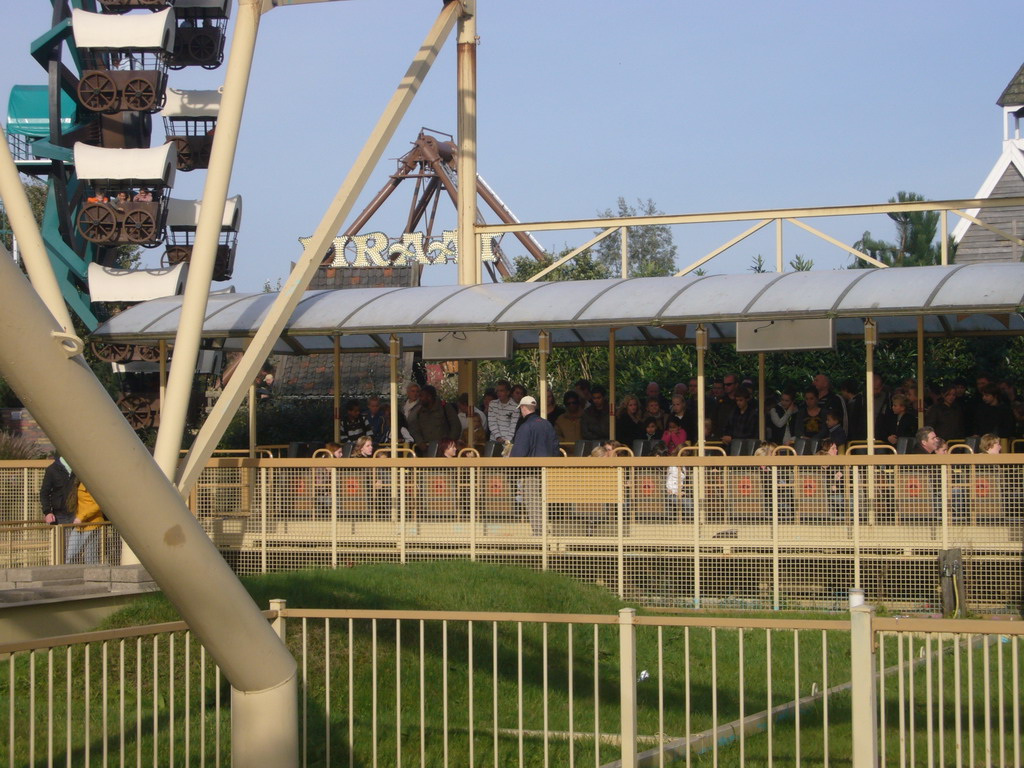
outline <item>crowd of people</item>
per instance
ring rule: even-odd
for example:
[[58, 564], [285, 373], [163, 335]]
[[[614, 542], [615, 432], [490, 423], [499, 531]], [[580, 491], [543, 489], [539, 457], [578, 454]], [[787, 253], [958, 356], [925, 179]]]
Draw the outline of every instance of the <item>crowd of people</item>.
[[154, 199], [152, 190], [147, 187], [141, 187], [138, 191], [130, 190], [122, 190], [113, 195], [113, 196], [105, 192], [98, 192], [87, 198], [87, 202], [93, 202], [104, 203], [118, 209], [128, 202], [153, 202]]
[[[775, 445], [793, 445], [800, 438], [830, 442], [841, 449], [850, 442], [867, 440], [866, 400], [859, 382], [849, 378], [836, 387], [829, 376], [820, 372], [801, 391], [787, 387], [771, 394], [763, 417], [753, 381], [731, 374], [710, 380], [705, 397], [705, 421], [698, 425], [698, 379], [675, 384], [667, 394], [658, 382], [649, 382], [642, 393], [628, 393], [613, 407], [605, 387], [582, 378], [560, 397], [547, 396], [547, 413], [536, 414], [550, 424], [559, 443], [610, 440], [613, 420], [615, 440], [628, 447], [638, 440], [662, 442], [671, 455], [687, 444], [696, 444], [701, 429], [706, 442], [730, 447], [735, 440], [760, 440], [763, 420], [765, 441]], [[1024, 436], [1024, 402], [1018, 401], [1014, 385], [979, 374], [972, 389], [962, 380], [927, 389], [920, 399], [916, 382], [909, 379], [891, 387], [877, 374], [874, 379], [875, 440], [895, 446], [905, 443], [920, 451], [918, 414], [924, 412], [924, 422], [946, 443], [991, 433], [1004, 441]], [[492, 441], [502, 446], [514, 444], [525, 420], [520, 408], [525, 398], [537, 412], [540, 404], [524, 385], [501, 380], [486, 389], [480, 402], [471, 404], [465, 392], [452, 404], [442, 400], [434, 387], [409, 383], [399, 414], [400, 440], [422, 448], [450, 439], [460, 447]], [[357, 400], [348, 401], [342, 421], [342, 438], [348, 442], [368, 434], [376, 445], [390, 442], [390, 419], [386, 401], [376, 395], [367, 399], [365, 411]]]

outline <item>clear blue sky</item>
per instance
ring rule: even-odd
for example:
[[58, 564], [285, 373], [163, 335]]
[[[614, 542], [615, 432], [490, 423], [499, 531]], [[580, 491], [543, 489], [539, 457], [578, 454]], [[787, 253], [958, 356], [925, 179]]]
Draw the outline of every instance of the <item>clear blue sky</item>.
[[[972, 198], [1000, 152], [1003, 120], [995, 101], [1024, 59], [1019, 39], [1020, 0], [991, 0], [971, 6], [933, 0], [845, 3], [745, 1], [713, 3], [589, 0], [479, 0], [479, 171], [523, 221], [586, 218], [615, 205], [617, 197], [653, 199], [664, 212], [681, 213], [883, 202], [903, 189], [934, 199]], [[244, 196], [244, 218], [233, 284], [244, 292], [283, 277], [300, 252], [297, 237], [311, 234], [442, 5], [439, 0], [349, 0], [274, 9], [263, 18], [231, 190]], [[453, 34], [363, 195], [357, 211], [385, 181], [421, 126], [455, 133], [455, 47]], [[29, 42], [49, 27], [48, 0], [4, 0], [0, 89], [6, 95], [14, 83], [45, 83], [45, 72], [28, 56]], [[690, 262], [747, 227], [673, 228], [681, 265]], [[848, 263], [845, 253], [786, 228], [787, 258], [798, 252], [827, 269]], [[708, 265], [711, 272], [743, 271], [757, 252], [772, 260], [775, 236], [764, 233]], [[892, 223], [883, 217], [816, 225], [851, 245], [867, 227], [877, 236], [892, 238]], [[399, 233], [412, 190], [401, 190], [368, 229]], [[207, 88], [219, 86], [224, 72], [192, 68], [170, 74], [173, 88]], [[541, 244], [552, 250], [583, 242], [590, 232], [540, 233]], [[176, 197], [201, 197], [202, 171], [177, 175]], [[427, 282], [454, 282], [452, 269], [430, 268]], [[454, 228], [454, 210], [446, 210], [441, 224]], [[512, 255], [523, 251], [510, 237], [505, 244]], [[145, 263], [156, 266], [158, 250]]]

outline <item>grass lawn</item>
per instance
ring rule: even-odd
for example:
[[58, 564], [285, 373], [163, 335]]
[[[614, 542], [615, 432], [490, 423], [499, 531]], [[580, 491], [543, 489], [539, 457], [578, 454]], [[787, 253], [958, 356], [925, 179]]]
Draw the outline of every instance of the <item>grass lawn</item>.
[[[542, 764], [545, 754], [552, 765], [607, 763], [619, 757], [619, 746], [593, 736], [619, 733], [618, 626], [500, 623], [445, 622], [288, 619], [288, 642], [304, 678], [302, 712], [308, 765], [347, 765], [350, 747], [354, 765], [419, 765], [422, 751], [426, 765], [493, 765]], [[218, 753], [225, 765], [230, 751], [227, 708], [216, 709], [217, 697], [226, 705], [230, 691], [196, 644], [181, 634], [168, 638], [89, 646], [89, 679], [84, 678], [86, 649], [56, 650], [50, 664], [45, 652], [13, 661], [18, 672], [13, 697], [9, 685], [11, 663], [0, 665], [0, 723], [8, 723], [9, 701], [15, 701], [15, 764], [47, 764], [47, 749], [64, 764], [69, 730], [73, 763], [79, 763], [87, 744], [95, 761], [107, 751], [113, 764], [120, 764], [122, 721], [126, 759], [182, 765], [204, 755], [210, 764]], [[641, 627], [637, 628], [638, 726], [641, 736], [683, 737], [744, 716], [849, 680], [849, 637], [845, 631], [779, 631]], [[458, 560], [273, 574], [242, 579], [260, 608], [274, 598], [285, 598], [291, 608], [337, 608], [428, 611], [449, 610], [614, 615], [626, 605], [602, 589], [556, 574]], [[105, 629], [178, 620], [177, 612], [160, 594], [147, 595], [103, 623]], [[829, 698], [829, 764], [848, 763], [850, 753], [849, 696]], [[821, 764], [824, 751], [823, 703], [800, 715], [800, 756], [806, 763]], [[776, 760], [793, 761], [797, 747], [795, 722], [791, 719], [774, 727], [771, 752]], [[745, 739], [746, 760], [766, 761], [768, 738], [761, 734]], [[47, 732], [36, 733], [33, 756], [24, 725], [42, 720], [53, 726], [53, 748]], [[738, 764], [739, 744], [721, 746], [718, 757], [726, 764]], [[43, 717], [48, 686], [57, 692], [53, 714]], [[116, 693], [122, 671], [126, 680], [124, 694]], [[574, 741], [557, 735], [571, 730], [579, 735]], [[169, 735], [173, 727], [177, 742], [172, 755]], [[640, 751], [656, 745], [650, 738], [640, 743]], [[31, 666], [36, 666], [33, 703]], [[830, 613], [812, 618], [843, 618]]]

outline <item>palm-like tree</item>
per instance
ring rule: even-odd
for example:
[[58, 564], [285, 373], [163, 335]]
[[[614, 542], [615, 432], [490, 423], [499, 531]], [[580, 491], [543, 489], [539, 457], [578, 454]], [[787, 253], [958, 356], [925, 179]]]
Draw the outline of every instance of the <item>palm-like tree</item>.
[[[852, 247], [890, 266], [919, 266], [941, 264], [941, 249], [936, 239], [940, 214], [933, 211], [902, 211], [887, 214], [896, 223], [896, 242], [890, 242], [873, 238], [868, 230]], [[916, 193], [900, 191], [895, 198], [890, 198], [889, 203], [920, 202], [926, 199]], [[858, 258], [853, 265], [854, 269], [872, 266]], [[949, 250], [951, 256], [955, 251], [955, 244], [950, 239]]]

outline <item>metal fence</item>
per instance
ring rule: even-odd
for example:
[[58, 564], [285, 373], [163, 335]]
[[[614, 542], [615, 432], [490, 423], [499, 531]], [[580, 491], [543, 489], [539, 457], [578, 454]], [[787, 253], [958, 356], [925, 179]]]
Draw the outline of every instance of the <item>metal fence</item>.
[[38, 522], [0, 522], [0, 568], [28, 568], [51, 565], [76, 564], [116, 565], [120, 563], [121, 541], [116, 529], [109, 523], [99, 523], [76, 525], [50, 525]]
[[[300, 673], [300, 765], [544, 765], [593, 766], [690, 764], [829, 765], [907, 765], [1021, 765], [1021, 690], [1019, 660], [1024, 624], [1009, 622], [880, 618], [864, 607], [834, 620], [637, 616], [631, 608], [614, 615], [577, 615], [292, 609], [279, 605], [266, 613], [297, 659]], [[230, 762], [230, 696], [228, 684], [183, 624], [170, 624], [0, 646], [0, 720], [8, 740], [8, 765], [220, 765]], [[858, 660], [875, 673], [857, 676]]]
[[[220, 460], [211, 462], [190, 499], [197, 516], [225, 556], [239, 572], [250, 573], [373, 562], [458, 558], [558, 571], [605, 587], [622, 597], [648, 606], [777, 609], [800, 607], [843, 610], [849, 588], [863, 588], [872, 603], [904, 611], [940, 612], [938, 553], [959, 547], [967, 589], [961, 604], [985, 612], [1020, 613], [1024, 581], [1024, 457], [944, 457], [802, 457], [683, 459], [437, 460]], [[671, 493], [672, 477], [681, 477], [678, 493]]]
[[[643, 458], [318, 460], [214, 459], [188, 498], [192, 509], [221, 552], [240, 574], [366, 563], [458, 558], [562, 572], [647, 606], [843, 610], [849, 588], [863, 588], [871, 603], [907, 612], [940, 612], [939, 553], [960, 548], [966, 593], [959, 593], [961, 607], [993, 613], [1020, 614], [1024, 592], [1024, 455], [974, 456], [961, 454], [943, 457], [879, 457]], [[5, 464], [0, 467], [0, 519], [39, 519], [37, 494], [42, 468]]]

